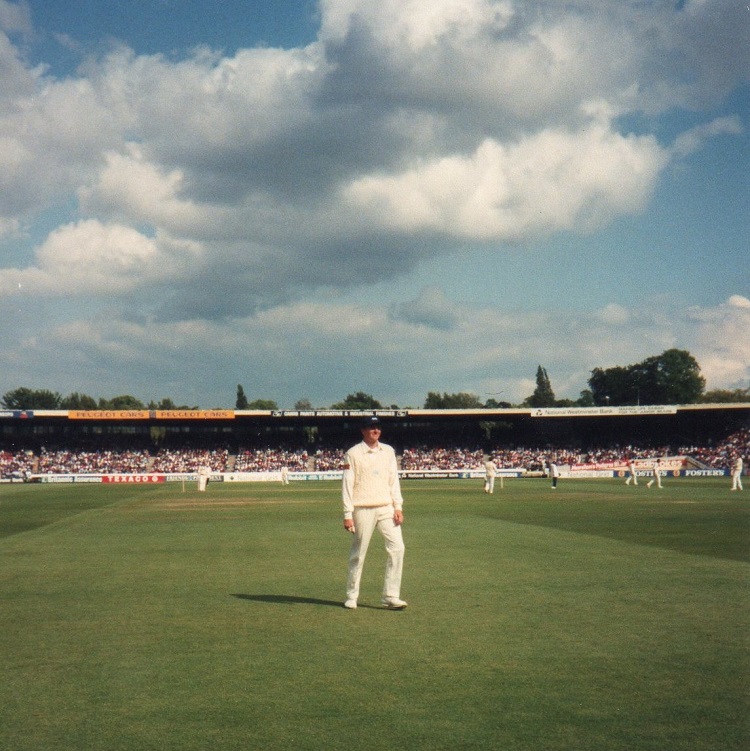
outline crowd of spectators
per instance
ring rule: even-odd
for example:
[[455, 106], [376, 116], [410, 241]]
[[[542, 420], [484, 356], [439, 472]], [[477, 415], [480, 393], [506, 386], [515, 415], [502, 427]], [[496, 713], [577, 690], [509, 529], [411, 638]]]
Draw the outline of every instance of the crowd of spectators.
[[[154, 457], [146, 450], [41, 450], [38, 456], [29, 451], [0, 451], [0, 474], [2, 478], [22, 477], [31, 473], [42, 474], [121, 474], [197, 472], [201, 467], [209, 467], [212, 472], [275, 471], [286, 468], [292, 471], [307, 471], [312, 465], [315, 471], [341, 470], [345, 453], [340, 449], [318, 449], [312, 457], [302, 448], [267, 448], [260, 449], [241, 449], [234, 458], [227, 449], [161, 449]], [[739, 455], [744, 459], [746, 467], [750, 467], [750, 430], [743, 429], [710, 446], [651, 447], [647, 448], [632, 445], [576, 450], [547, 447], [495, 448], [488, 454], [499, 469], [523, 469], [532, 472], [542, 470], [553, 460], [559, 465], [606, 464], [620, 464], [630, 459], [644, 459], [660, 456], [678, 455], [690, 457], [705, 467], [728, 469]], [[432, 448], [422, 446], [404, 449], [400, 458], [401, 470], [447, 470], [482, 469], [485, 458], [484, 450], [478, 448], [452, 447]]]
[[226, 472], [229, 454], [228, 450], [160, 449], [154, 457], [148, 450], [101, 450], [97, 451], [73, 450], [48, 450], [43, 448], [39, 456], [36, 470], [37, 474], [127, 474], [193, 472], [206, 465], [214, 472]]
[[575, 450], [538, 447], [528, 448], [522, 447], [511, 449], [495, 449], [490, 453], [490, 457], [499, 469], [525, 469], [529, 471], [541, 471], [552, 461], [559, 465], [566, 465], [570, 466], [594, 464], [604, 465], [611, 464], [621, 464], [630, 459], [644, 459], [656, 456], [667, 456], [672, 452], [668, 446], [645, 448], [629, 445], [606, 448], [590, 448], [586, 450]]
[[616, 463], [621, 463], [630, 459], [636, 460], [652, 458], [656, 456], [666, 456], [673, 453], [669, 446], [661, 446], [655, 447], [651, 446], [647, 448], [632, 445], [604, 448], [597, 448], [591, 449], [584, 454], [578, 454], [576, 459], [573, 463], [578, 464], [595, 463], [599, 464]]
[[484, 463], [484, 451], [480, 449], [473, 449], [458, 447], [431, 449], [424, 446], [404, 449], [401, 460], [401, 470], [443, 470], [466, 469], [477, 469], [482, 467]]
[[11, 451], [0, 451], [0, 478], [12, 478], [16, 477], [21, 478], [33, 472], [35, 468], [36, 458], [33, 452], [21, 451], [9, 452]]
[[[490, 457], [498, 469], [524, 469], [528, 471], [541, 471], [547, 466], [550, 460], [550, 451], [542, 448], [530, 448], [520, 447], [512, 449], [495, 449], [490, 453]], [[557, 451], [555, 459], [558, 464], [570, 464], [573, 457], [568, 451]]]
[[[660, 456], [678, 455], [690, 457], [709, 468], [729, 468], [738, 456], [742, 456], [746, 464], [750, 463], [750, 430], [740, 430], [719, 443], [710, 447], [684, 446], [674, 449], [670, 446], [644, 447], [633, 445], [606, 447], [594, 447], [583, 450], [574, 450], [549, 447], [496, 448], [488, 453], [498, 469], [521, 469], [532, 472], [544, 470], [552, 460], [559, 465], [611, 464], [616, 465], [625, 463], [629, 459], [647, 459]], [[400, 465], [403, 470], [427, 470], [431, 469], [446, 470], [481, 468], [485, 459], [482, 451], [462, 448], [442, 448], [432, 449], [421, 447], [404, 449]]]
[[286, 468], [291, 471], [305, 471], [308, 467], [309, 457], [307, 451], [303, 449], [292, 450], [284, 449], [264, 448], [266, 449], [241, 449], [237, 454], [234, 465], [234, 472], [252, 472], [277, 471]]
[[228, 449], [184, 449], [180, 450], [174, 449], [160, 449], [155, 458], [151, 471], [158, 473], [196, 472], [203, 467], [207, 467], [213, 472], [226, 472], [230, 455]]
[[738, 457], [742, 457], [746, 467], [750, 464], [750, 429], [744, 429], [732, 434], [715, 446], [709, 447], [701, 447], [695, 446], [683, 447], [679, 450], [694, 458], [709, 468], [729, 468]]
[[318, 449], [314, 456], [314, 465], [315, 471], [331, 471], [340, 470], [343, 466], [345, 454], [343, 450], [337, 449]]
[[148, 471], [150, 456], [148, 451], [133, 450], [119, 451], [111, 450], [89, 451], [57, 450], [49, 451], [43, 448], [38, 459], [37, 472], [41, 474], [94, 474], [109, 473], [113, 474], [130, 473], [142, 473]]

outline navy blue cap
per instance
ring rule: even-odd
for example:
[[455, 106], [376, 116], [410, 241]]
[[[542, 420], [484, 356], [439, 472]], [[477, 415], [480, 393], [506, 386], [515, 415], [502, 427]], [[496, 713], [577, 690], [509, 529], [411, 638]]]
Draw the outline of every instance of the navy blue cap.
[[364, 417], [360, 423], [360, 428], [375, 427], [380, 427], [382, 423], [378, 417], [374, 415]]

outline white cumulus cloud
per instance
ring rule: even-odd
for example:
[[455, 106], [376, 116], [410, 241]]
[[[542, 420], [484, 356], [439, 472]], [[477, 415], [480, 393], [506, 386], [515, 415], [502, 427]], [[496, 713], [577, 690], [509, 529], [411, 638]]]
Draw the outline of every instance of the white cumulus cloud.
[[200, 252], [195, 244], [173, 241], [165, 237], [148, 237], [129, 227], [115, 224], [105, 225], [95, 220], [86, 220], [56, 228], [36, 251], [36, 265], [26, 268], [0, 269], [0, 295], [8, 295], [20, 285], [29, 294], [37, 294], [44, 297], [55, 297], [75, 295], [84, 298], [124, 294], [167, 279], [174, 279], [180, 276], [181, 261], [193, 260]]
[[733, 295], [724, 303], [714, 308], [692, 308], [689, 317], [698, 323], [695, 353], [710, 387], [719, 388], [750, 388], [750, 299], [741, 295]]
[[407, 231], [424, 230], [471, 238], [492, 238], [509, 240], [562, 229], [595, 227], [618, 215], [635, 211], [643, 207], [666, 160], [664, 152], [651, 137], [624, 137], [600, 125], [593, 125], [583, 133], [544, 131], [507, 146], [492, 140], [485, 141], [470, 156], [447, 156], [415, 167], [399, 175], [371, 176], [360, 178], [346, 189], [347, 199], [382, 226]]

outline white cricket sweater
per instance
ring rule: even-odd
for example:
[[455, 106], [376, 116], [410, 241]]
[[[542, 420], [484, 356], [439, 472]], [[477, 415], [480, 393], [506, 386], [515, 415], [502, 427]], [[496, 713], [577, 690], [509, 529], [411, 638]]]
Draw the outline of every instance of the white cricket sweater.
[[345, 458], [342, 487], [344, 518], [352, 518], [354, 507], [372, 507], [391, 505], [396, 509], [402, 509], [403, 499], [401, 494], [395, 450], [390, 446], [382, 443], [371, 449], [363, 440], [348, 451]]

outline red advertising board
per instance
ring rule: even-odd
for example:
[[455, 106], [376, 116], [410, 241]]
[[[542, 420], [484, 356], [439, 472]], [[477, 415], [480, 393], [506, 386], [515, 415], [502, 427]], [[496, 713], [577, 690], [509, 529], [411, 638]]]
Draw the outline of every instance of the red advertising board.
[[125, 483], [138, 484], [161, 483], [166, 482], [166, 475], [153, 475], [155, 474], [141, 475], [119, 474], [117, 475], [102, 475], [102, 483]]

